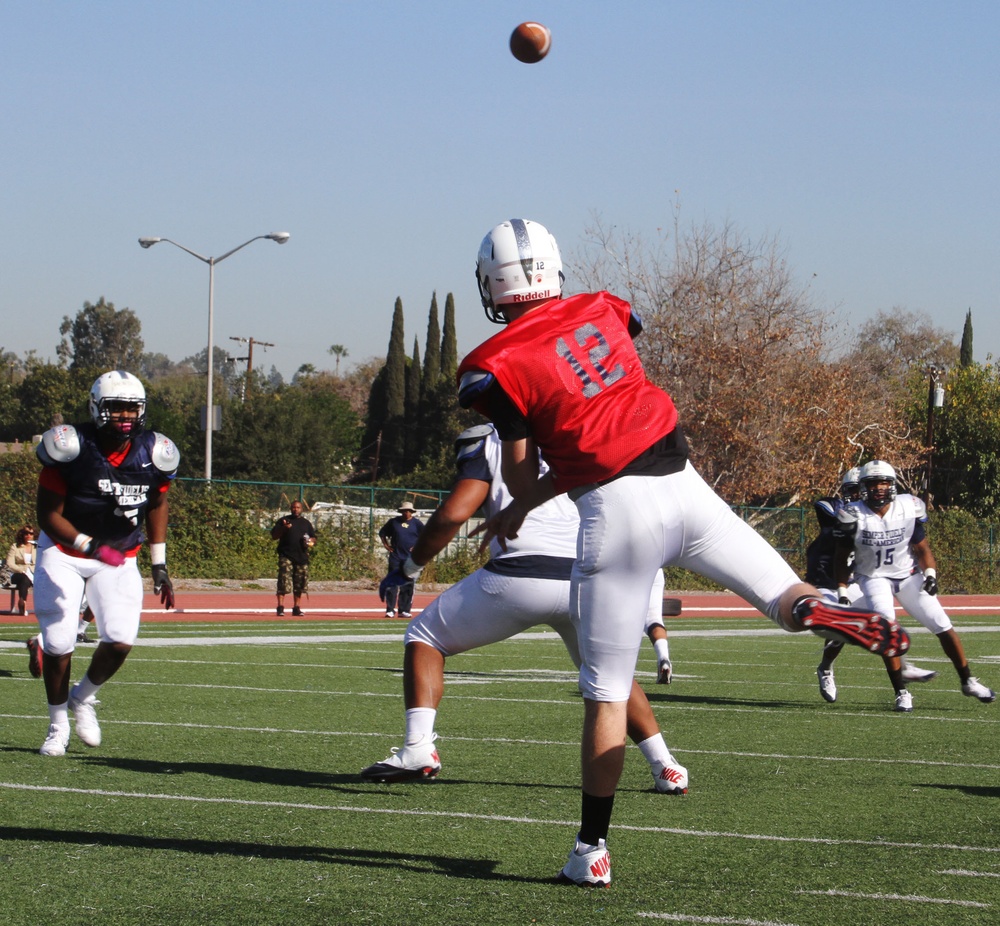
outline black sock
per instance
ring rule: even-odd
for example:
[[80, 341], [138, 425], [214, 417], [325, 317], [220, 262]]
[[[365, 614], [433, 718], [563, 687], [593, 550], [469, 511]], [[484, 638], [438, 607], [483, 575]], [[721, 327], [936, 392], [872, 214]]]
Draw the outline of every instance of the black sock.
[[614, 795], [607, 797], [595, 797], [582, 791], [581, 812], [581, 827], [579, 833], [579, 841], [592, 845], [598, 845], [600, 839], [606, 839], [609, 831], [614, 799]]

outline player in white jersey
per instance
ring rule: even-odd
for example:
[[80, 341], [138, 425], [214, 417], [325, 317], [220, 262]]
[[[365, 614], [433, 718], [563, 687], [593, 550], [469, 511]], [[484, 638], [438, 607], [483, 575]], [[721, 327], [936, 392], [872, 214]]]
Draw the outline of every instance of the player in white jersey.
[[[835, 568], [840, 594], [846, 595], [846, 585], [850, 575], [849, 559], [853, 551], [855, 577], [870, 608], [890, 618], [894, 615], [894, 597], [907, 613], [935, 635], [958, 673], [963, 694], [987, 703], [995, 700], [995, 693], [972, 676], [961, 642], [937, 596], [938, 586], [935, 560], [926, 535], [927, 512], [923, 501], [913, 495], [898, 493], [895, 470], [887, 462], [875, 459], [861, 468], [861, 499], [845, 506], [838, 513], [838, 541]], [[907, 689], [898, 657], [885, 657], [887, 670], [896, 693], [895, 711], [912, 711], [912, 697]]]
[[[859, 500], [861, 496], [860, 469], [853, 466], [842, 475], [838, 496], [820, 498], [813, 504], [820, 528], [820, 533], [806, 550], [806, 581], [813, 583], [828, 601], [864, 607], [863, 594], [852, 573], [846, 588], [839, 589], [834, 573], [834, 564], [837, 542], [838, 512], [845, 505]], [[846, 645], [838, 640], [826, 640], [817, 672], [820, 695], [829, 703], [837, 701], [837, 689], [832, 664]], [[902, 657], [900, 671], [905, 682], [929, 682], [937, 676], [936, 672], [920, 668]]]
[[[435, 778], [442, 767], [435, 744], [434, 722], [443, 693], [445, 657], [497, 642], [539, 625], [548, 625], [560, 635], [575, 666], [581, 663], [576, 629], [570, 617], [570, 575], [576, 555], [579, 518], [575, 505], [562, 495], [531, 511], [516, 539], [508, 541], [506, 552], [495, 539], [491, 545], [491, 558], [486, 565], [447, 590], [410, 622], [404, 638], [404, 699], [406, 710], [405, 746], [359, 773], [364, 780], [384, 783]], [[489, 517], [511, 502], [509, 493], [501, 477], [501, 443], [492, 425], [481, 425], [467, 430], [455, 441], [459, 476], [448, 497], [431, 516], [403, 567], [385, 579], [383, 585], [414, 580], [426, 564], [452, 540], [462, 525], [482, 506]], [[676, 794], [687, 792], [688, 771], [674, 759], [663, 739], [645, 694], [634, 680], [628, 704], [628, 733], [650, 764], [657, 792]], [[660, 623], [663, 583], [662, 571], [657, 572], [646, 623]]]

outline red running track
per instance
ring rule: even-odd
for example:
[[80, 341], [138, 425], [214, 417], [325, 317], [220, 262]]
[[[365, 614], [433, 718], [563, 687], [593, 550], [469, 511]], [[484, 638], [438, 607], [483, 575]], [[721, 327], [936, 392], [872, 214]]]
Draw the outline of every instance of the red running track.
[[[279, 619], [275, 613], [276, 600], [273, 591], [259, 590], [206, 589], [177, 591], [175, 610], [165, 612], [156, 596], [148, 591], [144, 597], [143, 622], [240, 621], [275, 621], [288, 622], [340, 620], [385, 620], [385, 611], [376, 591], [315, 591], [302, 601], [302, 617], [291, 616], [291, 596], [286, 597], [285, 615]], [[682, 598], [682, 618], [702, 617], [761, 618], [760, 613], [734, 594], [700, 593], [672, 593], [671, 597]], [[1000, 596], [960, 595], [941, 597], [942, 603], [951, 616], [1000, 615]], [[418, 592], [414, 596], [413, 613], [419, 612], [435, 597], [436, 592]], [[0, 625], [25, 623], [25, 616], [0, 612]], [[29, 621], [33, 601], [29, 598]]]

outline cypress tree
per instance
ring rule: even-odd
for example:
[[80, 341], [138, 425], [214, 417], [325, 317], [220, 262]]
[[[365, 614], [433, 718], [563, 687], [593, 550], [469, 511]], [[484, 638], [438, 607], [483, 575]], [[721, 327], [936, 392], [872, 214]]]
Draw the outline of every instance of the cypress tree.
[[423, 373], [423, 387], [428, 395], [435, 388], [441, 377], [441, 355], [440, 332], [436, 292], [433, 292], [429, 313]]
[[405, 414], [406, 363], [403, 310], [401, 298], [397, 297], [394, 309], [389, 345], [386, 362], [386, 413], [389, 418], [401, 417]]
[[442, 378], [450, 388], [454, 388], [458, 364], [457, 335], [456, 331], [454, 298], [452, 293], [448, 293], [445, 304], [444, 325], [441, 347], [441, 374]]
[[960, 351], [960, 366], [964, 368], [973, 365], [973, 331], [971, 313], [971, 307], [967, 312], [963, 329]]
[[405, 415], [404, 427], [406, 456], [403, 472], [410, 472], [415, 465], [420, 453], [421, 417], [421, 367], [418, 341], [415, 336], [413, 344], [413, 355], [408, 365], [406, 374]]

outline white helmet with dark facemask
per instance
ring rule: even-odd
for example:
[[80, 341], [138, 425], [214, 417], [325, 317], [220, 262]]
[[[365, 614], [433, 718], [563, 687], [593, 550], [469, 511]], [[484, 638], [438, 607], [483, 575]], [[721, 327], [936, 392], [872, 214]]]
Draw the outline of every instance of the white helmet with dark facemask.
[[564, 279], [559, 248], [554, 238], [543, 225], [530, 220], [512, 219], [493, 228], [482, 241], [477, 259], [476, 276], [486, 316], [494, 323], [505, 324], [508, 320], [501, 307], [506, 304], [525, 302], [537, 299], [561, 296]]
[[861, 493], [860, 478], [860, 469], [857, 467], [852, 467], [845, 472], [841, 478], [840, 493], [841, 498], [845, 501], [857, 501], [860, 497]]
[[[138, 378], [126, 371], [111, 371], [101, 375], [93, 384], [88, 403], [89, 414], [97, 428], [102, 432], [126, 439], [145, 425], [146, 397], [144, 387]], [[113, 413], [125, 407], [138, 409], [137, 418], [117, 419]]]
[[[879, 509], [891, 503], [896, 497], [897, 493], [896, 474], [894, 468], [886, 462], [881, 460], [872, 460], [861, 468], [860, 479], [862, 486], [862, 497], [868, 506], [873, 509]], [[888, 487], [879, 485], [888, 482]]]

